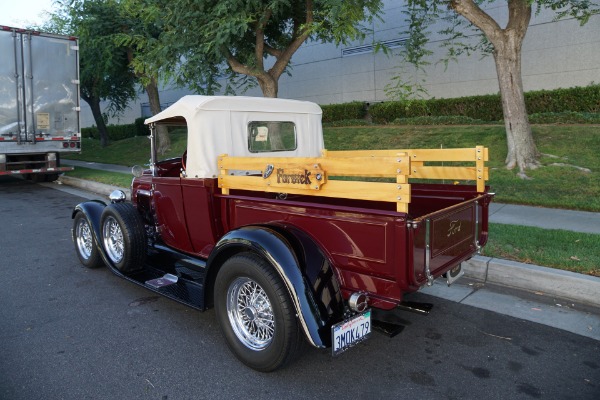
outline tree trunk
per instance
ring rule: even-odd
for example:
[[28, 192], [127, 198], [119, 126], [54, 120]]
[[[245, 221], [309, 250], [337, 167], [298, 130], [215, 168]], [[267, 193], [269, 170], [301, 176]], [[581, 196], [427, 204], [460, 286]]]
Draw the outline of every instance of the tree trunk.
[[507, 138], [508, 151], [506, 161], [506, 168], [513, 169], [516, 165], [519, 169], [519, 175], [525, 178], [525, 170], [538, 168], [539, 164], [539, 154], [534, 141], [526, 109], [521, 73], [521, 41], [507, 36], [503, 46], [496, 46], [494, 54], [498, 78]]
[[82, 99], [88, 103], [90, 107], [98, 130], [100, 138], [100, 143], [103, 148], [109, 145], [109, 141], [108, 134], [106, 124], [101, 110], [100, 103], [100, 99], [95, 96], [90, 97], [82, 96]]
[[478, 6], [478, 2], [471, 0], [451, 0], [450, 5], [454, 10], [482, 31], [494, 48], [494, 55], [502, 103], [507, 139], [508, 151], [506, 161], [506, 165], [509, 170], [519, 166], [519, 176], [526, 178], [525, 169], [536, 169], [539, 165], [539, 154], [534, 142], [526, 110], [521, 73], [521, 48], [530, 22], [532, 11], [531, 1], [525, 0], [507, 0], [508, 12], [508, 21], [506, 28], [502, 29], [495, 20]]
[[258, 77], [257, 78], [260, 87], [263, 93], [263, 97], [270, 98], [278, 98], [278, 81], [272, 77], [267, 73]]
[[[153, 115], [158, 114], [161, 110], [158, 86], [155, 80], [152, 80], [149, 84], [144, 87], [148, 95], [150, 105], [150, 109]], [[168, 130], [166, 126], [162, 125], [157, 125], [157, 153], [160, 155], [164, 155], [170, 148], [171, 144]]]
[[266, 125], [267, 125], [270, 144], [271, 146], [271, 150], [284, 150], [285, 148], [282, 137], [281, 132], [281, 124], [278, 122], [267, 122]]

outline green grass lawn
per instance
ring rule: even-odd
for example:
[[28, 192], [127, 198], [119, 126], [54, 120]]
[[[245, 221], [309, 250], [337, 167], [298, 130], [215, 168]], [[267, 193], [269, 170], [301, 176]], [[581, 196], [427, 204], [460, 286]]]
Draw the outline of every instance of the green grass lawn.
[[559, 230], [552, 230], [532, 227], [498, 224], [490, 224], [489, 241], [482, 254], [486, 256], [512, 260], [527, 263], [588, 274], [600, 277], [600, 235]]
[[[136, 137], [112, 142], [106, 148], [101, 148], [99, 140], [86, 138], [82, 138], [82, 152], [79, 154], [71, 154], [61, 156], [66, 159], [113, 164], [128, 166], [149, 164], [150, 155], [150, 142], [148, 137]], [[184, 152], [187, 138], [185, 134], [178, 133], [170, 135], [171, 143], [171, 148], [168, 153], [164, 158], [179, 156]]]
[[130, 174], [126, 174], [115, 172], [101, 171], [77, 166], [74, 170], [67, 173], [68, 176], [71, 177], [88, 180], [111, 185], [128, 188], [131, 184], [133, 176]]

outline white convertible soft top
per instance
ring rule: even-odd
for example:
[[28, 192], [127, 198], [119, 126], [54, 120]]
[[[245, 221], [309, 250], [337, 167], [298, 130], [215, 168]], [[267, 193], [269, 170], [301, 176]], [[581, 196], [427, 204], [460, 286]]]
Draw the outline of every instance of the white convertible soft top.
[[[187, 125], [188, 134], [187, 151], [187, 176], [191, 178], [212, 178], [218, 175], [217, 157], [221, 154], [227, 154], [233, 156], [264, 157], [318, 157], [324, 147], [321, 120], [322, 111], [318, 105], [312, 102], [273, 98], [234, 96], [210, 96], [190, 95], [182, 98], [159, 114], [145, 120], [145, 124], [168, 124]], [[297, 148], [292, 151], [281, 151], [265, 153], [251, 153], [248, 148], [248, 127], [251, 122], [270, 122], [272, 121], [293, 122], [296, 128]]]

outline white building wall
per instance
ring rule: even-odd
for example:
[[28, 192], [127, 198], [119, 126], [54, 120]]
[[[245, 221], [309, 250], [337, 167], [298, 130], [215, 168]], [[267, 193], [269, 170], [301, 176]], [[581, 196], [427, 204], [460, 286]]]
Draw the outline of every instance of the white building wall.
[[[323, 104], [341, 103], [357, 100], [371, 102], [390, 100], [385, 92], [385, 87], [398, 71], [399, 57], [387, 56], [381, 52], [343, 56], [343, 50], [353, 46], [336, 46], [330, 43], [307, 42], [297, 51], [292, 60], [291, 76], [283, 75], [279, 82], [279, 97], [308, 100]], [[583, 86], [600, 82], [600, 15], [593, 16], [582, 28], [577, 20], [569, 19], [554, 21], [555, 12], [543, 9], [540, 14], [533, 17], [524, 42], [522, 53], [522, 72], [525, 91]], [[455, 62], [450, 62], [447, 67], [437, 61], [445, 57], [446, 49], [439, 47], [443, 39], [437, 32], [439, 27], [431, 28], [429, 49], [434, 53], [430, 58], [431, 64], [425, 68], [426, 74], [420, 73], [412, 79], [425, 79], [424, 85], [430, 97], [445, 98], [498, 93], [498, 85], [493, 57], [476, 54], [462, 56]], [[380, 41], [400, 39], [404, 30], [403, 2], [388, 0], [384, 2], [383, 22], [378, 22], [371, 26], [373, 33], [362, 43], [352, 44], [358, 46]], [[141, 95], [137, 102], [131, 104], [126, 113], [110, 123], [129, 123], [141, 116], [140, 104], [147, 101], [147, 96]], [[501, 3], [493, 3], [485, 8], [502, 26], [507, 20], [507, 6]], [[190, 92], [183, 89], [166, 89], [161, 92], [161, 103], [171, 103]], [[82, 126], [89, 126], [94, 123], [88, 107], [82, 107]], [[246, 95], [262, 96], [259, 87], [246, 91]]]

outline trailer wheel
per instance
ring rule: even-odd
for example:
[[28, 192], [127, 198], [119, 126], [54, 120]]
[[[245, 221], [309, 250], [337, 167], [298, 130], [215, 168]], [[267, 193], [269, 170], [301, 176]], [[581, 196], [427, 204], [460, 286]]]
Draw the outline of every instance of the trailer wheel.
[[31, 174], [31, 178], [32, 182], [37, 183], [41, 183], [46, 181], [46, 175], [37, 173], [39, 174]]
[[98, 248], [96, 246], [91, 226], [87, 218], [82, 212], [78, 212], [75, 217], [73, 233], [75, 246], [77, 255], [81, 263], [88, 268], [97, 268], [103, 265]]
[[57, 180], [59, 176], [59, 174], [55, 173], [53, 174], [46, 174], [45, 179], [46, 182], [53, 182]]
[[214, 301], [217, 319], [229, 347], [238, 359], [251, 368], [264, 372], [274, 371], [296, 358], [303, 343], [303, 339], [295, 314], [295, 310], [284, 284], [272, 267], [263, 259], [252, 253], [242, 253], [231, 258], [224, 263], [216, 278]]
[[143, 220], [135, 208], [131, 203], [114, 203], [107, 206], [102, 213], [101, 218], [101, 231], [103, 247], [109, 259], [118, 270], [124, 273], [130, 273], [141, 269], [145, 261], [147, 248], [146, 235]]

